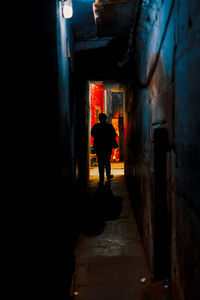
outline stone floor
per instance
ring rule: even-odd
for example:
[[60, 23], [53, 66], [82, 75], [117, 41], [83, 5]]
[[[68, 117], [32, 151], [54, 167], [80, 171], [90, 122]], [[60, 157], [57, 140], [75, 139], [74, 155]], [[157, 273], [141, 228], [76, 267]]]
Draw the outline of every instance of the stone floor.
[[[102, 188], [98, 188], [98, 172], [97, 168], [91, 169], [90, 176], [90, 183], [88, 189], [88, 197], [84, 206], [83, 214], [85, 217], [82, 222], [82, 229], [75, 252], [75, 270], [71, 290], [71, 299], [84, 300], [129, 300], [154, 299], [149, 296], [149, 288], [151, 287], [150, 274], [147, 265], [142, 243], [133, 213], [124, 179], [124, 173], [123, 164], [115, 163], [112, 166], [112, 174], [114, 174], [114, 179], [110, 182], [106, 182]], [[161, 297], [158, 299], [169, 299]]]

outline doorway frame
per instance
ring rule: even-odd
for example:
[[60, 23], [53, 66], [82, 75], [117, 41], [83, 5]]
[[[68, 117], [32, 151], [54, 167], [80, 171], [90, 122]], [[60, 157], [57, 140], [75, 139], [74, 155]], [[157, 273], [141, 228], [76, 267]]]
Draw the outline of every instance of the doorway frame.
[[[126, 104], [127, 90], [127, 86], [116, 81], [110, 80], [99, 80], [89, 79], [91, 80], [87, 80], [88, 96], [88, 103], [87, 101], [88, 109], [88, 157], [88, 183], [90, 179], [90, 153], [91, 133], [91, 93], [90, 84], [93, 83], [103, 83], [104, 85], [104, 112], [105, 110], [106, 100], [105, 91], [109, 89], [116, 92], [122, 92], [123, 94], [123, 130], [125, 134], [125, 122], [127, 117], [126, 114]], [[125, 135], [124, 133], [123, 140], [123, 146], [124, 158], [123, 162], [125, 163], [126, 148], [125, 141]], [[125, 173], [125, 165], [124, 166], [124, 175]]]

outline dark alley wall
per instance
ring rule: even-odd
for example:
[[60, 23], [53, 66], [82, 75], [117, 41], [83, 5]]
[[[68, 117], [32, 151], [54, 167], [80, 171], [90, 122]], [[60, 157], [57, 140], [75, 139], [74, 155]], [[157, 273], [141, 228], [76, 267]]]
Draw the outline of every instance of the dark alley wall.
[[19, 120], [23, 127], [14, 130], [17, 135], [17, 141], [11, 146], [17, 148], [20, 155], [16, 155], [15, 159], [19, 165], [13, 168], [16, 185], [19, 190], [19, 197], [15, 195], [15, 204], [17, 208], [15, 214], [16, 221], [14, 227], [20, 222], [20, 227], [17, 231], [16, 243], [12, 245], [12, 249], [19, 248], [19, 257], [15, 260], [21, 262], [19, 267], [25, 278], [20, 281], [25, 283], [18, 285], [20, 297], [24, 294], [29, 298], [35, 297], [67, 299], [69, 292], [73, 270], [73, 250], [78, 230], [77, 196], [75, 166], [75, 116], [76, 108], [74, 99], [73, 40], [70, 30], [70, 21], [64, 20], [59, 7], [60, 1], [52, 0], [42, 0], [36, 3], [27, 3], [25, 14], [23, 8], [15, 20], [17, 25], [17, 19], [23, 20], [18, 28], [13, 25], [17, 41], [12, 42], [13, 60], [17, 61], [17, 68], [12, 67], [17, 74], [12, 72], [12, 77], [18, 89], [14, 89], [13, 98], [20, 108], [20, 113], [16, 112], [18, 124]]
[[[200, 127], [200, 120], [199, 116], [200, 108], [198, 83], [200, 74], [200, 58], [199, 54], [200, 44], [199, 32], [200, 28], [200, 13], [198, 1], [172, 1], [143, 1], [136, 35], [134, 67], [136, 72], [130, 70], [131, 78], [127, 95], [128, 99], [126, 108], [127, 116], [126, 173], [130, 188], [134, 185], [134, 193], [139, 196], [138, 202], [133, 197], [133, 203], [142, 235], [150, 267], [156, 280], [172, 276], [174, 299], [198, 299], [200, 295], [199, 285], [200, 269], [200, 216], [199, 212], [200, 178], [199, 174], [200, 152], [200, 144], [198, 139]], [[165, 270], [161, 272], [159, 265]]]
[[80, 76], [78, 68], [75, 79], [77, 84], [76, 87], [76, 121], [75, 119], [76, 129], [75, 133], [76, 139], [76, 172], [77, 182], [80, 188], [84, 190], [87, 186], [89, 177], [89, 134], [90, 136], [89, 127], [89, 109], [90, 111], [89, 102], [89, 82]]
[[72, 32], [71, 19], [64, 19], [62, 11], [62, 3], [59, 1], [56, 2], [57, 8], [57, 45], [58, 59], [59, 99], [59, 113], [60, 121], [61, 139], [61, 143], [63, 166], [62, 172], [65, 179], [67, 181], [75, 182], [75, 136], [75, 112], [74, 89], [74, 84], [73, 80], [74, 76], [74, 41]]

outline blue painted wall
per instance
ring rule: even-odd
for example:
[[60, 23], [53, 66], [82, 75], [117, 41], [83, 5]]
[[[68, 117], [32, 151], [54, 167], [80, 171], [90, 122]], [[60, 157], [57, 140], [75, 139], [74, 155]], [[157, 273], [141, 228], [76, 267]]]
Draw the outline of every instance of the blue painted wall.
[[74, 71], [74, 38], [72, 32], [72, 23], [71, 19], [64, 19], [62, 12], [62, 6], [61, 1], [56, 1], [57, 17], [57, 40], [58, 62], [59, 86], [59, 103], [60, 119], [61, 141], [62, 154], [63, 166], [63, 176], [68, 180], [75, 182], [75, 146], [74, 127], [75, 122], [74, 107], [75, 103], [72, 99], [73, 96], [71, 91], [73, 84], [71, 78]]
[[198, 0], [194, 1], [179, 0], [151, 1], [143, 1], [140, 18], [137, 30], [135, 50], [135, 63], [132, 75], [134, 82], [130, 80], [129, 87], [128, 127], [130, 131], [127, 146], [127, 165], [126, 169], [127, 177], [135, 186], [135, 190], [140, 200], [134, 204], [137, 212], [139, 226], [142, 233], [150, 268], [154, 273], [155, 235], [154, 203], [155, 177], [155, 155], [154, 151], [155, 145], [154, 135], [156, 130], [165, 129], [168, 135], [169, 148], [166, 155], [167, 201], [171, 223], [171, 273], [173, 284], [173, 291], [174, 299], [198, 299], [200, 295], [198, 280], [200, 276], [199, 270], [200, 262], [199, 256], [200, 250], [200, 178], [199, 174], [200, 158], [200, 145], [198, 137], [200, 130], [200, 106], [199, 95], [200, 57], [199, 53], [200, 45], [200, 12]]

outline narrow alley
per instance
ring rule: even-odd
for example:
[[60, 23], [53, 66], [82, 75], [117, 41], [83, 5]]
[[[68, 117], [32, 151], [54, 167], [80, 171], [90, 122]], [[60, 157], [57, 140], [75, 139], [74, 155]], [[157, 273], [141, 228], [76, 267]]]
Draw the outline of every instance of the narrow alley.
[[[200, 123], [199, 79], [200, 75], [200, 11], [199, 0], [42, 0], [27, 4], [27, 21], [22, 16], [20, 27], [14, 31], [22, 35], [23, 45], [20, 58], [13, 49], [12, 54], [20, 66], [15, 71], [20, 72], [24, 62], [22, 75], [13, 75], [14, 84], [22, 90], [17, 98], [17, 89], [13, 88], [14, 96], [21, 104], [24, 97], [25, 109], [22, 134], [27, 130], [21, 140], [17, 136], [17, 147], [22, 142], [24, 146], [16, 156], [19, 165], [15, 170], [16, 185], [22, 189], [19, 199], [24, 198], [23, 212], [26, 219], [18, 232], [24, 232], [25, 247], [22, 252], [28, 268], [34, 276], [27, 279], [32, 286], [26, 295], [28, 299], [35, 293], [34, 299], [77, 300], [200, 300], [200, 143], [199, 139]], [[115, 145], [109, 153], [113, 175], [103, 182], [99, 173], [100, 161], [91, 132], [94, 125], [100, 123], [100, 114], [104, 116], [105, 128], [115, 128]], [[23, 179], [18, 176], [18, 172], [23, 169], [24, 164]], [[44, 292], [35, 292], [38, 285]], [[11, 250], [15, 251], [16, 245]]]
[[115, 179], [106, 182], [103, 188], [98, 188], [98, 171], [96, 167], [91, 170], [90, 183], [88, 189], [88, 198], [83, 211], [83, 218], [81, 226], [81, 231], [75, 251], [75, 267], [71, 289], [71, 299], [89, 300], [96, 299], [96, 300], [107, 299], [111, 300], [130, 299], [140, 300], [145, 299], [170, 299], [169, 285], [168, 280], [162, 281], [152, 287], [151, 280], [151, 275], [148, 268], [142, 242], [133, 213], [127, 190], [125, 183], [123, 163], [112, 163], [112, 173]]
[[74, 299], [116, 299], [141, 299], [140, 294], [142, 286], [141, 279], [145, 277], [147, 281], [150, 278], [141, 239], [137, 229], [128, 197], [128, 193], [124, 181], [124, 176], [120, 174], [121, 169], [115, 169], [112, 164], [112, 174], [114, 174], [114, 180], [106, 183], [103, 188], [97, 188], [98, 178], [98, 174], [91, 175], [91, 180], [88, 192], [88, 198], [87, 211], [84, 213], [85, 223], [83, 219], [82, 234], [81, 232], [75, 252], [75, 270], [73, 284], [72, 297], [74, 294]]

